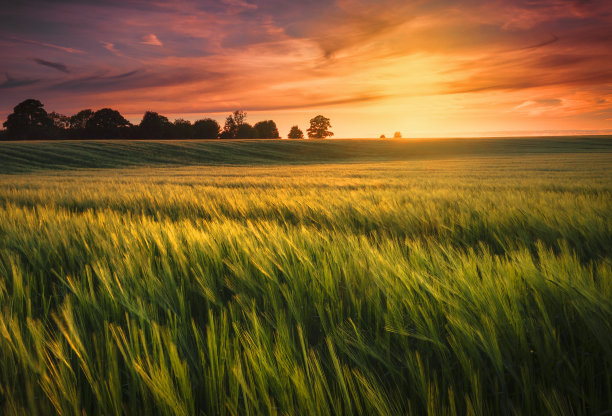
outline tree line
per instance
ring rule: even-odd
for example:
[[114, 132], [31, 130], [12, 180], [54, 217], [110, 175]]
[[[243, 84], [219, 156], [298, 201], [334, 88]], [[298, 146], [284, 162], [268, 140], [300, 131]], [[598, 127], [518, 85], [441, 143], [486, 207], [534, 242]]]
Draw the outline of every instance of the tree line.
[[[16, 106], [3, 124], [4, 130], [0, 131], [0, 139], [18, 140], [33, 139], [276, 139], [281, 137], [274, 120], [261, 121], [253, 125], [246, 122], [247, 113], [238, 109], [227, 117], [223, 127], [213, 118], [204, 118], [193, 122], [180, 118], [171, 122], [168, 118], [153, 111], [147, 111], [139, 124], [134, 125], [122, 116], [119, 111], [107, 108], [97, 110], [85, 109], [71, 116], [67, 116], [54, 112], [48, 113], [40, 101], [33, 99], [27, 99]], [[307, 130], [308, 138], [326, 138], [332, 136], [330, 119], [320, 115], [310, 120], [310, 126]], [[304, 132], [297, 126], [293, 126], [288, 134], [288, 139], [304, 139]]]

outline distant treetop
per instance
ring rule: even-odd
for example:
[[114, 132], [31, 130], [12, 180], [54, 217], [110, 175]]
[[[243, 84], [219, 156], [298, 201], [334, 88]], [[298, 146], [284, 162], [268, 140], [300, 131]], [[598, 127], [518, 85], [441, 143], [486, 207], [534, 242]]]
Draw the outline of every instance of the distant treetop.
[[334, 135], [334, 133], [328, 130], [332, 127], [331, 126], [330, 119], [325, 117], [321, 115], [319, 115], [310, 120], [310, 128], [307, 130], [309, 138], [323, 139]]
[[8, 116], [7, 120], [3, 124], [7, 131], [7, 137], [11, 139], [32, 139], [47, 138], [45, 133], [53, 127], [53, 121], [44, 108], [44, 106], [40, 101], [33, 99], [27, 99], [14, 107], [13, 113]]
[[144, 115], [142, 120], [138, 127], [140, 134], [144, 137], [152, 139], [162, 139], [170, 137], [170, 130], [172, 126], [167, 117], [163, 116], [151, 111], [147, 111]]
[[304, 134], [302, 130], [296, 125], [294, 126], [292, 126], [288, 136], [289, 139], [304, 139]]
[[86, 109], [80, 111], [76, 114], [70, 117], [70, 129], [85, 129], [87, 123], [93, 116], [94, 112], [90, 109]]
[[260, 121], [254, 125], [255, 133], [256, 138], [261, 139], [273, 139], [280, 138], [279, 132], [275, 122], [272, 120], [267, 120], [265, 121]]
[[108, 108], [104, 108], [95, 112], [91, 118], [87, 121], [86, 128], [92, 138], [101, 139], [107, 139], [128, 138], [128, 128], [131, 127], [131, 123], [122, 116], [118, 111]]
[[193, 137], [196, 139], [217, 139], [219, 136], [221, 130], [220, 126], [216, 120], [209, 118], [196, 121], [193, 125]]
[[[228, 115], [222, 129], [218, 122], [210, 117], [192, 122], [179, 118], [172, 122], [165, 116], [153, 111], [146, 111], [138, 125], [133, 125], [116, 110], [109, 108], [103, 108], [98, 110], [84, 109], [71, 116], [60, 114], [56, 112], [47, 113], [41, 101], [29, 99], [18, 104], [3, 124], [6, 130], [0, 130], [0, 139], [18, 140], [27, 139], [175, 139], [280, 139], [280, 133], [274, 120], [259, 121], [254, 126], [246, 122], [247, 113], [241, 110], [237, 110]], [[330, 119], [319, 114], [311, 120], [307, 133], [309, 138], [325, 138], [335, 135], [330, 130], [331, 126]], [[304, 132], [295, 124], [288, 133], [288, 139], [304, 139]]]
[[[226, 118], [225, 124], [222, 132], [221, 133], [220, 137], [224, 139], [234, 139], [238, 138], [238, 131], [241, 126], [246, 123], [247, 113], [241, 110], [236, 110]], [[247, 128], [243, 128], [241, 134], [242, 136], [249, 129]]]

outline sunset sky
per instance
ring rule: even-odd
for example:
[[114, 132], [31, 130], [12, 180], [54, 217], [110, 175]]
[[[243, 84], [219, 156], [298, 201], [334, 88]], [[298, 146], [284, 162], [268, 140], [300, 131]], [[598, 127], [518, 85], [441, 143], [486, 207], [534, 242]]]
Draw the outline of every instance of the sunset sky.
[[154, 110], [172, 119], [180, 117], [192, 120], [212, 116], [221, 122], [227, 113], [236, 109], [247, 110], [249, 122], [273, 118], [284, 137], [293, 123], [306, 130], [308, 120], [319, 113], [330, 117], [336, 137], [374, 137], [400, 130], [405, 137], [612, 132], [612, 0], [403, 1], [399, 0], [206, 1], [84, 0], [20, 0], [4, 4], [0, 11], [0, 118], [3, 122], [16, 104], [27, 98], [41, 99], [46, 109], [69, 115], [85, 108], [112, 107], [137, 124], [145, 110]]

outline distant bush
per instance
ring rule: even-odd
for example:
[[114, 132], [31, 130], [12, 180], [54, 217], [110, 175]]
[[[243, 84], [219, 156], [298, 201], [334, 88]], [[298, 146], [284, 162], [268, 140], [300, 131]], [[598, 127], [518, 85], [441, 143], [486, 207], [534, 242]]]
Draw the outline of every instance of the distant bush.
[[255, 138], [260, 139], [273, 139], [280, 138], [279, 132], [275, 122], [272, 120], [267, 120], [265, 121], [260, 121], [254, 125], [255, 133]]
[[288, 135], [288, 138], [291, 139], [304, 139], [304, 134], [302, 130], [296, 125], [294, 127], [293, 125]]
[[193, 125], [193, 138], [198, 139], [217, 139], [219, 135], [221, 129], [219, 124], [217, 121], [210, 118], [200, 120], [196, 121]]

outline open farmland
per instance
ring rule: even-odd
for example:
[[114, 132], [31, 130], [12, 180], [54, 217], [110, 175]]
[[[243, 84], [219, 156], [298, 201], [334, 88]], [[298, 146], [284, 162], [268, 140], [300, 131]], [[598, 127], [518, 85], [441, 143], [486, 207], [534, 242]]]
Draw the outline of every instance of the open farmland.
[[540, 415], [549, 414], [602, 415], [612, 412], [612, 138], [565, 138], [404, 141], [354, 140], [320, 141], [0, 142], [0, 414], [137, 414], [289, 414]]

